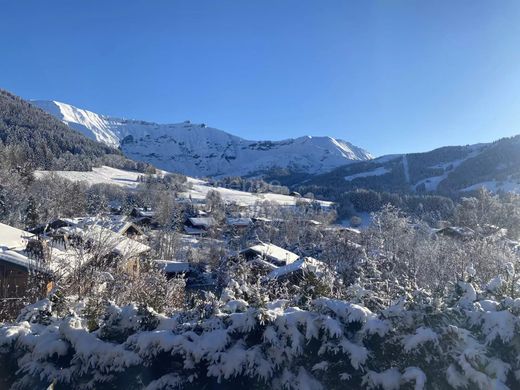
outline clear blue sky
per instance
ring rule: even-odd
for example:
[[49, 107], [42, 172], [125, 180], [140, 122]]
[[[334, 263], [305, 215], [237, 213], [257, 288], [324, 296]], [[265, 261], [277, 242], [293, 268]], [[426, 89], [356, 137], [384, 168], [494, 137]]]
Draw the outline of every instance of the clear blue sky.
[[92, 0], [84, 1], [0, 0], [0, 87], [26, 98], [59, 100], [101, 113], [160, 122], [178, 122], [186, 119], [207, 124], [250, 139], [279, 139], [304, 135], [329, 135], [351, 141], [376, 155], [427, 150], [442, 145], [480, 142], [520, 133], [520, 0], [414, 1], [388, 0], [374, 1], [240, 0], [174, 1]]

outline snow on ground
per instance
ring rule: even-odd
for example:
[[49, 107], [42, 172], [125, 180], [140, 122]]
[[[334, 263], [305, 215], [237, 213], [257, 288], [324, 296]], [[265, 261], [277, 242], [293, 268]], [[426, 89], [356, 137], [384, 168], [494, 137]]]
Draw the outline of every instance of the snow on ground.
[[436, 191], [440, 182], [447, 178], [450, 173], [461, 164], [468, 159], [474, 157], [481, 152], [481, 144], [476, 144], [471, 151], [465, 158], [452, 161], [436, 165], [431, 167], [435, 169], [443, 169], [444, 173], [441, 175], [427, 178], [422, 180], [418, 182], [414, 186], [416, 190], [420, 185], [424, 184], [426, 191]]
[[347, 181], [351, 181], [357, 178], [360, 178], [372, 176], [381, 176], [385, 174], [390, 172], [390, 170], [384, 167], [379, 167], [371, 171], [363, 172], [347, 176], [344, 179]]
[[[215, 189], [220, 194], [225, 202], [235, 202], [242, 206], [253, 206], [258, 202], [269, 201], [284, 206], [294, 206], [297, 200], [310, 201], [310, 200], [303, 198], [299, 198], [285, 195], [270, 193], [259, 194], [218, 187], [214, 187], [208, 186], [206, 182], [198, 179], [189, 178], [188, 180], [193, 186], [191, 190], [183, 195], [187, 197], [190, 196], [194, 200], [203, 200], [208, 192]], [[324, 207], [330, 207], [333, 202], [319, 201], [320, 204]]]
[[35, 174], [36, 178], [40, 178], [51, 175], [53, 173], [57, 174], [60, 177], [73, 181], [82, 181], [88, 183], [89, 185], [100, 184], [111, 184], [129, 188], [136, 188], [139, 183], [138, 178], [143, 175], [143, 173], [131, 171], [127, 171], [105, 166], [99, 167], [93, 168], [93, 170], [88, 172], [76, 171], [36, 171]]
[[[188, 181], [193, 186], [190, 190], [181, 194], [182, 197], [189, 198], [193, 200], [204, 200], [209, 191], [214, 190], [220, 193], [224, 201], [229, 202], [235, 202], [242, 206], [248, 207], [253, 206], [258, 202], [268, 201], [283, 206], [294, 206], [297, 200], [310, 201], [309, 199], [293, 197], [292, 196], [269, 193], [263, 194], [250, 193], [246, 192], [218, 187], [211, 187], [205, 181], [188, 177]], [[90, 185], [99, 184], [112, 184], [131, 189], [135, 189], [140, 184], [138, 180], [142, 173], [103, 166], [95, 168], [90, 172], [70, 171], [35, 171], [35, 177], [40, 178], [51, 175], [53, 173], [63, 178], [73, 181], [82, 181], [86, 182]], [[332, 202], [318, 201], [324, 207], [331, 207]], [[161, 170], [161, 174], [168, 173]]]
[[402, 158], [403, 167], [406, 183], [410, 183], [410, 177], [408, 159], [406, 153]]
[[520, 193], [520, 183], [511, 181], [502, 181], [498, 182], [498, 181], [493, 180], [491, 181], [487, 181], [475, 184], [465, 188], [460, 191], [465, 192], [474, 191], [483, 188], [495, 193], [499, 191]]

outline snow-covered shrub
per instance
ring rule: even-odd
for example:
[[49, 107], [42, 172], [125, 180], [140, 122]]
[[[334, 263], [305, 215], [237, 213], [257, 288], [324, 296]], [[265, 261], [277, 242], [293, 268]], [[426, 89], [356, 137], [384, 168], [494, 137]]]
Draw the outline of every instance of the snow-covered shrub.
[[446, 299], [433, 299], [425, 292], [417, 291], [375, 312], [360, 304], [325, 297], [314, 299], [303, 307], [293, 306], [290, 300], [268, 301], [258, 308], [235, 296], [231, 288], [221, 300], [214, 300], [212, 313], [204, 318], [188, 320], [185, 315], [166, 316], [132, 305], [120, 307], [113, 304], [106, 307], [96, 331], [89, 331], [83, 306], [77, 306], [65, 317], [53, 317], [52, 301], [46, 300], [25, 309], [17, 322], [0, 327], [0, 360], [9, 370], [6, 381], [15, 388], [30, 388], [46, 386], [52, 382], [74, 388], [111, 388], [123, 385], [132, 388], [207, 388], [216, 384], [258, 388], [314, 389], [375, 388], [389, 389], [406, 388], [518, 388], [520, 364], [516, 358], [520, 353], [519, 325], [520, 303], [509, 297], [494, 298], [490, 291], [462, 281], [446, 293]]

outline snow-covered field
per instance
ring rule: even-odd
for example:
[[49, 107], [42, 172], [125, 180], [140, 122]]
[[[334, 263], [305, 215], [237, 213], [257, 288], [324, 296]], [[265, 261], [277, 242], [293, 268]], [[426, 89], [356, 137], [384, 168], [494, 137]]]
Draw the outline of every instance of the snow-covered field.
[[[290, 196], [270, 193], [262, 194], [255, 194], [236, 190], [210, 186], [204, 181], [192, 178], [187, 178], [193, 187], [188, 191], [180, 195], [195, 200], [203, 200], [209, 191], [214, 190], [220, 193], [224, 201], [229, 202], [235, 202], [242, 206], [253, 206], [258, 202], [268, 201], [283, 206], [291, 206], [295, 205], [297, 200], [311, 201], [304, 198], [298, 198]], [[90, 172], [70, 171], [35, 171], [36, 178], [52, 175], [53, 173], [63, 178], [73, 181], [84, 181], [90, 185], [97, 184], [112, 184], [131, 189], [135, 189], [139, 183], [138, 178], [143, 175], [142, 173], [103, 166], [95, 168]], [[323, 207], [330, 207], [333, 202], [319, 201]], [[163, 174], [167, 172], [162, 171]]]
[[39, 178], [51, 175], [54, 173], [60, 177], [73, 181], [82, 181], [88, 183], [89, 185], [100, 184], [111, 184], [129, 188], [136, 188], [139, 183], [138, 178], [144, 174], [138, 172], [122, 170], [105, 166], [93, 168], [91, 172], [75, 171], [36, 171], [35, 174], [36, 178]]

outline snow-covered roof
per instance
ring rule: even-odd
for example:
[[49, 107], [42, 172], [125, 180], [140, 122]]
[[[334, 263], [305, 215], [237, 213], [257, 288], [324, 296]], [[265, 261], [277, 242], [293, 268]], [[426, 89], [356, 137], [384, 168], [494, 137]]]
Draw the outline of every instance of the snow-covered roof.
[[63, 226], [65, 227], [61, 227], [56, 230], [59, 233], [71, 235], [77, 234], [81, 234], [83, 233], [83, 229], [81, 227], [77, 226]]
[[273, 244], [267, 243], [261, 243], [250, 247], [240, 252], [243, 253], [248, 251], [252, 251], [263, 257], [288, 264], [292, 263], [300, 257], [292, 252], [291, 252], [284, 249]]
[[142, 232], [140, 228], [132, 222], [127, 220], [126, 216], [111, 216], [108, 218], [88, 218], [83, 221], [83, 225], [93, 225], [95, 224], [111, 230], [115, 232], [120, 234], [124, 234], [130, 227], [133, 227], [140, 232]]
[[19, 251], [4, 249], [0, 249], [0, 261], [3, 261], [26, 268], [26, 269], [36, 271], [43, 272], [47, 272], [47, 267], [43, 267], [42, 263], [34, 259], [29, 258], [23, 251]]
[[91, 225], [81, 233], [85, 238], [95, 240], [93, 241], [106, 243], [107, 247], [110, 247], [112, 251], [124, 257], [129, 257], [138, 255], [150, 251], [150, 247], [137, 241], [117, 233], [111, 230], [98, 225]]
[[274, 264], [259, 257], [254, 259], [253, 258], [252, 263], [253, 263], [260, 266], [261, 267], [268, 270], [274, 270], [278, 268], [278, 266], [274, 265]]
[[27, 268], [32, 267], [30, 266], [34, 264], [34, 261], [32, 261], [26, 256], [18, 252], [12, 250], [0, 249], [0, 260], [1, 260], [17, 265]]
[[28, 239], [34, 237], [34, 234], [13, 227], [5, 224], [0, 223], [0, 247], [4, 247], [8, 249], [24, 249], [27, 243]]
[[147, 208], [137, 207], [135, 209], [134, 207], [133, 213], [136, 214], [141, 217], [148, 217], [150, 218], [154, 216], [156, 212]]
[[68, 248], [67, 249], [57, 246], [50, 246], [49, 261], [47, 265], [54, 273], [57, 278], [66, 277], [75, 271], [84, 264], [85, 264], [91, 260], [91, 256], [87, 253], [80, 253], [74, 249]]
[[354, 235], [360, 235], [361, 233], [362, 232], [358, 229], [350, 227], [348, 227], [340, 225], [331, 225], [329, 226], [325, 226], [323, 230], [325, 231], [329, 231], [346, 232], [351, 233]]
[[60, 218], [58, 219], [70, 225], [68, 226], [74, 226], [82, 222], [87, 218], [85, 217], [75, 217], [73, 218]]
[[226, 219], [226, 223], [231, 226], [239, 226], [244, 227], [248, 226], [252, 224], [252, 222], [251, 218], [239, 217], [241, 218], [228, 218]]
[[198, 228], [196, 228], [189, 226], [184, 226], [184, 230], [186, 234], [191, 235], [202, 235], [206, 233], [206, 231]]
[[254, 217], [253, 219], [256, 223], [257, 221], [260, 222], [271, 222], [272, 220], [268, 218], [264, 217]]
[[442, 228], [437, 230], [437, 233], [448, 235], [461, 237], [465, 238], [472, 237], [475, 235], [475, 231], [467, 227], [449, 226], [448, 227]]
[[215, 225], [216, 221], [211, 217], [192, 217], [188, 219], [193, 226], [199, 226], [207, 229]]
[[186, 273], [191, 272], [192, 268], [189, 262], [182, 262], [166, 260], [155, 260], [154, 262], [164, 270], [164, 272], [169, 273], [179, 274], [180, 273]]
[[272, 271], [267, 275], [267, 278], [274, 279], [282, 277], [297, 271], [300, 271], [316, 273], [322, 272], [325, 266], [322, 262], [311, 257], [306, 257], [297, 260], [290, 264], [284, 266], [278, 267]]

